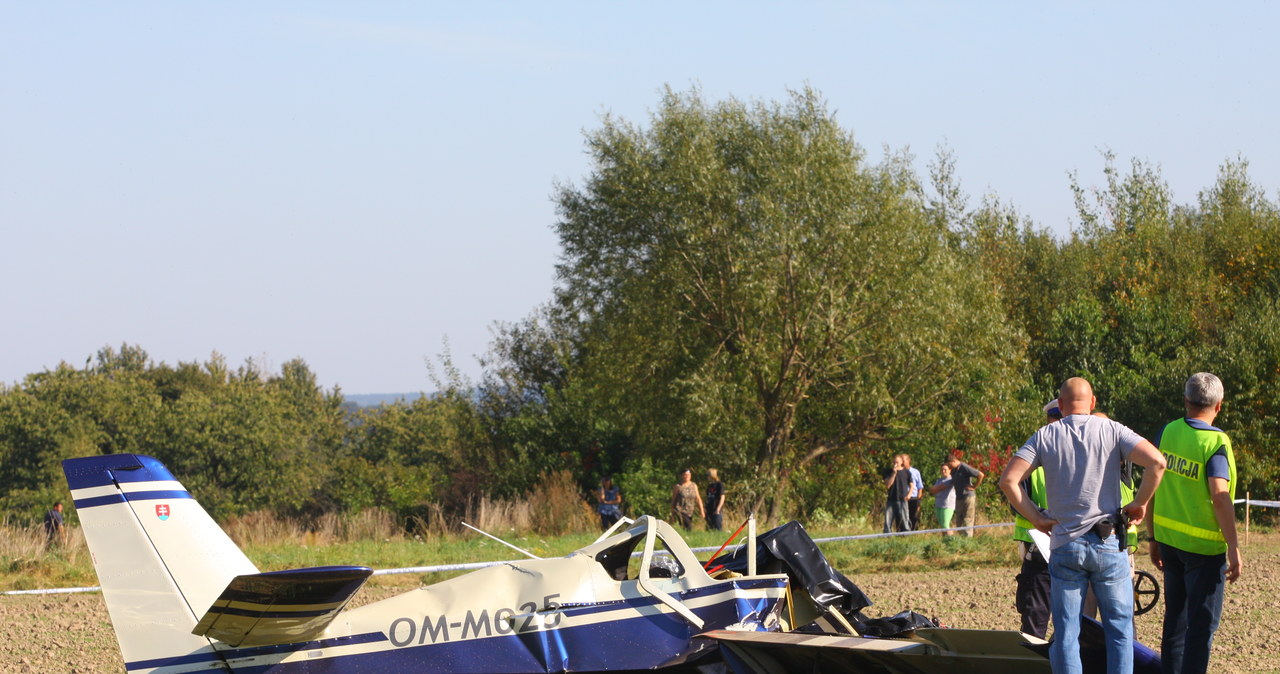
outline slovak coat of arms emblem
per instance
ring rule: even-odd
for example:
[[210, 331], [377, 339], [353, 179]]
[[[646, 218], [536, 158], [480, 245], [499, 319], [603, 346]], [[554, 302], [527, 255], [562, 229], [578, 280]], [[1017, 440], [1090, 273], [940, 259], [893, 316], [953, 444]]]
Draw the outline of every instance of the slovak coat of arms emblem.
[[156, 504], [155, 509], [156, 515], [162, 522], [168, 519], [170, 515], [170, 506], [167, 504]]

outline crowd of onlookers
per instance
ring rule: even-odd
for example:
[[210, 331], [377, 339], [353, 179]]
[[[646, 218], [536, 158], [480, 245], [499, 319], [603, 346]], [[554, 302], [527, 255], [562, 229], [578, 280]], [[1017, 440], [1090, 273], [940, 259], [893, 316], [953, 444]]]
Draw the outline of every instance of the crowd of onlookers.
[[[714, 468], [707, 469], [707, 482], [705, 503], [697, 484], [692, 479], [692, 469], [684, 468], [678, 475], [678, 482], [673, 486], [671, 500], [672, 521], [677, 522], [685, 529], [692, 529], [695, 515], [705, 520], [708, 529], [721, 530], [723, 526], [723, 510], [725, 499], [725, 488], [718, 476], [718, 470]], [[597, 504], [596, 508], [601, 520], [601, 527], [606, 530], [615, 525], [622, 517], [622, 494], [610, 476], [605, 476], [595, 494]]]
[[[927, 490], [933, 497], [938, 527], [946, 530], [943, 535], [951, 535], [953, 516], [957, 527], [964, 535], [971, 535], [976, 515], [976, 489], [986, 477], [985, 473], [961, 461], [953, 452], [940, 466], [940, 476]], [[905, 453], [894, 455], [892, 465], [883, 475], [887, 491], [884, 512], [884, 533], [914, 531], [920, 529], [920, 502], [926, 490], [921, 471], [911, 466], [911, 457]]]

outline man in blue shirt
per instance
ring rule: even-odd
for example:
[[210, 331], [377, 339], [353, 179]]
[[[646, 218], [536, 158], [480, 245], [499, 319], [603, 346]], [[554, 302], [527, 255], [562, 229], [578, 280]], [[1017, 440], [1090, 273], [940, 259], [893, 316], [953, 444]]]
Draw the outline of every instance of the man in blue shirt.
[[911, 460], [909, 454], [903, 454], [904, 461], [909, 473], [911, 481], [911, 488], [908, 497], [908, 510], [910, 530], [914, 531], [919, 529], [919, 516], [920, 500], [925, 486], [921, 474], [919, 470], [911, 466]]
[[47, 544], [60, 543], [65, 543], [65, 531], [63, 515], [63, 506], [62, 502], [56, 502], [52, 509], [47, 512], [44, 519], [44, 527], [47, 539]]

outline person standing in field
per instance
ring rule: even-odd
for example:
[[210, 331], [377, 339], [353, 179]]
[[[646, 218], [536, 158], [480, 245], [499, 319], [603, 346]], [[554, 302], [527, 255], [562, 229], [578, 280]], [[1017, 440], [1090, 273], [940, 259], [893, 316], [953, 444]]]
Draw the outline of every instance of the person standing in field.
[[919, 470], [911, 466], [911, 461], [910, 454], [902, 454], [911, 482], [911, 488], [907, 502], [909, 523], [911, 532], [919, 529], [919, 515], [920, 499], [924, 490], [924, 483], [921, 474]]
[[[1000, 477], [1000, 487], [1017, 512], [1039, 530], [1051, 534], [1050, 573], [1050, 603], [1055, 635], [1049, 650], [1051, 667], [1055, 674], [1079, 674], [1082, 670], [1079, 641], [1082, 604], [1087, 586], [1092, 588], [1097, 596], [1105, 638], [1107, 671], [1116, 674], [1133, 671], [1133, 597], [1132, 574], [1123, 534], [1126, 516], [1136, 524], [1147, 515], [1147, 506], [1163, 476], [1166, 461], [1154, 445], [1120, 423], [1090, 415], [1096, 403], [1090, 383], [1079, 377], [1066, 380], [1060, 389], [1058, 399], [1063, 419], [1039, 428], [1014, 455]], [[1127, 459], [1146, 468], [1143, 482], [1132, 503], [1121, 510], [1121, 463]], [[1047, 512], [1040, 512], [1019, 485], [1036, 467], [1044, 468]]]
[[620, 489], [614, 485], [610, 476], [606, 476], [602, 479], [600, 487], [596, 493], [598, 502], [597, 511], [600, 517], [602, 529], [607, 530], [621, 519], [621, 513], [620, 506], [621, 502]]
[[[985, 478], [985, 473], [961, 461], [954, 451], [949, 457], [947, 463], [950, 469], [953, 488], [955, 489], [956, 503], [955, 509], [956, 527], [961, 528], [976, 525], [976, 490]], [[962, 533], [970, 538], [973, 534], [972, 529], [965, 529]]]
[[1158, 444], [1168, 463], [1167, 478], [1157, 489], [1148, 528], [1154, 541], [1149, 547], [1152, 563], [1163, 572], [1166, 604], [1161, 647], [1162, 668], [1165, 673], [1206, 673], [1214, 634], [1221, 618], [1225, 581], [1235, 583], [1244, 567], [1236, 533], [1234, 504], [1237, 476], [1231, 441], [1225, 432], [1212, 425], [1221, 411], [1224, 392], [1220, 379], [1211, 373], [1203, 372], [1192, 375], [1184, 384], [1185, 417], [1168, 424], [1163, 430]]
[[702, 518], [706, 517], [705, 507], [697, 486], [691, 479], [691, 469], [686, 468], [680, 474], [678, 483], [673, 487], [672, 496], [672, 510], [683, 528], [688, 529], [692, 528], [693, 517], [695, 512]]
[[[1020, 631], [1043, 639], [1047, 635], [1050, 618], [1050, 577], [1048, 563], [1034, 543], [1029, 531], [1034, 527], [1030, 522], [1015, 511], [1015, 527], [1013, 537], [1017, 542], [1021, 567], [1016, 577], [1015, 606], [1021, 618]], [[1043, 468], [1036, 468], [1019, 484], [1035, 507], [1042, 509], [1047, 506]], [[1057, 398], [1044, 405], [1045, 424], [1054, 423], [1062, 418]]]
[[44, 521], [44, 528], [46, 535], [46, 545], [59, 544], [64, 544], [66, 537], [63, 514], [64, 504], [59, 501], [45, 514]]
[[953, 535], [950, 529], [955, 507], [955, 491], [952, 484], [949, 466], [944, 462], [941, 466], [941, 477], [929, 488], [935, 499], [935, 512], [939, 527], [947, 530], [941, 535], [946, 536]]
[[883, 533], [890, 533], [895, 527], [898, 532], [910, 530], [909, 516], [907, 510], [907, 499], [910, 492], [910, 474], [905, 464], [904, 455], [898, 454], [893, 456], [893, 462], [890, 468], [884, 473], [884, 481], [886, 488], [886, 501], [884, 509], [884, 526]]
[[707, 472], [708, 480], [706, 506], [706, 519], [709, 530], [722, 531], [722, 510], [724, 502], [724, 484], [719, 480], [717, 468], [710, 468]]

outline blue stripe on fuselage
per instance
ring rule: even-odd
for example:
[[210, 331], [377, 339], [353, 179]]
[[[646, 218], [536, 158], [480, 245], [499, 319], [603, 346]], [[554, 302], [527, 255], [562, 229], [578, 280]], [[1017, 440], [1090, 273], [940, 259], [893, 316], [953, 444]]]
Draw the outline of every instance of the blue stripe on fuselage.
[[[691, 645], [694, 635], [705, 630], [719, 629], [753, 616], [761, 621], [779, 600], [772, 598], [741, 599], [730, 595], [715, 604], [693, 610], [706, 624], [698, 629], [675, 613], [635, 612], [655, 602], [649, 596], [596, 606], [569, 607], [564, 613], [572, 617], [612, 610], [630, 616], [591, 624], [394, 648], [383, 633], [361, 635], [344, 641], [337, 639], [269, 647], [224, 650], [218, 655], [207, 653], [181, 663], [171, 660], [156, 660], [128, 664], [129, 671], [170, 664], [186, 664], [225, 658], [236, 672], [332, 672], [375, 670], [476, 674], [514, 674], [562, 670], [569, 666], [578, 671], [645, 669], [677, 664], [714, 646], [699, 640]], [[292, 663], [236, 664], [239, 660], [259, 656], [291, 653], [349, 644], [387, 641], [386, 646], [376, 652], [307, 659]], [[713, 585], [680, 594], [685, 598], [694, 593], [729, 593], [736, 587], [781, 587], [785, 580], [755, 579]]]
[[82, 509], [121, 503], [128, 501], [165, 500], [192, 499], [191, 494], [184, 490], [156, 490], [150, 491], [124, 492], [95, 497], [74, 500], [75, 508]]
[[224, 659], [250, 657], [319, 649], [386, 641], [387, 637], [384, 633], [377, 632], [345, 637], [339, 637], [315, 641], [273, 646], [232, 649], [216, 652], [206, 652], [125, 663], [127, 671], [210, 662], [218, 662]]

